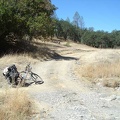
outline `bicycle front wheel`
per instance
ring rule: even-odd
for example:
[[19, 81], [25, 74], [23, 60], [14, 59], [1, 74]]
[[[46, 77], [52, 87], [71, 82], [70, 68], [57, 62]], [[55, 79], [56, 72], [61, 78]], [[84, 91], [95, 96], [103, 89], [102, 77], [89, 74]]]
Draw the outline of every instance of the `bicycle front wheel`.
[[31, 73], [32, 80], [36, 83], [34, 84], [40, 84], [44, 83], [44, 82], [40, 76], [34, 73]]

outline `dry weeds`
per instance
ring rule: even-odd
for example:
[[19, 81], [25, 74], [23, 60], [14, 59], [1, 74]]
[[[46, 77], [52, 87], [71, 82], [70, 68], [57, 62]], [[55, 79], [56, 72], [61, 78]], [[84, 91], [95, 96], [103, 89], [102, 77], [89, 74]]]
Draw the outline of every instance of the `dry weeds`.
[[26, 93], [23, 91], [21, 91], [17, 89], [12, 91], [12, 90], [9, 89], [4, 92], [1, 92], [0, 97], [0, 120], [25, 120], [29, 118], [32, 114], [32, 108], [33, 110], [32, 106], [33, 104], [31, 100], [28, 96], [27, 93]]
[[[19, 52], [12, 52], [1, 57], [0, 60], [0, 88], [6, 88], [6, 87], [4, 84], [6, 80], [5, 79], [2, 75], [2, 70], [6, 67], [12, 64], [15, 64], [18, 70], [18, 71], [22, 71], [28, 63], [35, 64], [40, 61], [48, 59], [53, 57], [56, 55], [55, 52], [46, 47], [46, 45], [41, 43], [37, 41], [35, 42], [34, 40], [34, 43], [30, 44], [26, 44], [26, 46], [22, 44], [18, 47], [20, 47], [23, 49]], [[12, 89], [7, 88], [9, 90], [6, 90], [3, 94], [1, 91], [0, 96], [0, 120], [26, 120], [31, 115], [32, 111], [32, 103], [30, 98], [29, 100], [29, 98], [25, 92], [22, 92], [17, 89], [13, 91], [10, 90]], [[1, 89], [2, 91], [4, 90], [2, 89]]]
[[5, 67], [11, 65], [11, 64], [15, 64], [18, 68], [18, 69], [22, 67], [20, 66], [24, 66], [24, 68], [26, 64], [30, 63], [34, 64], [38, 62], [38, 60], [31, 57], [27, 54], [7, 54], [9, 55], [5, 55], [1, 58], [0, 59], [0, 63], [1, 67]]
[[0, 90], [4, 92], [1, 92], [0, 95], [0, 120], [24, 120], [28, 118], [31, 114], [32, 110], [32, 103], [30, 98], [29, 100], [29, 98], [25, 92], [22, 92], [17, 89], [16, 89], [12, 91], [6, 86], [5, 81], [6, 81], [2, 74], [2, 72], [4, 68], [13, 64], [15, 64], [17, 66], [18, 70], [19, 71], [23, 70], [26, 64], [30, 62], [33, 64], [37, 62], [39, 60], [34, 59], [31, 55], [30, 53], [18, 53], [20, 54], [14, 53], [10, 53], [5, 55], [0, 58], [0, 86], [1, 88], [5, 88], [7, 89], [2, 89]]
[[100, 51], [91, 52], [86, 54], [82, 57], [80, 63], [81, 61], [81, 65], [77, 66], [76, 69], [77, 74], [79, 74], [79, 76], [86, 78], [92, 82], [92, 83], [96, 83], [100, 82], [103, 86], [112, 87], [119, 87], [120, 85], [120, 56], [119, 51], [115, 50], [98, 50]]
[[79, 70], [79, 71], [83, 77], [96, 78], [103, 78], [116, 77], [120, 77], [120, 62], [116, 62], [118, 63], [102, 63], [92, 64], [82, 65]]

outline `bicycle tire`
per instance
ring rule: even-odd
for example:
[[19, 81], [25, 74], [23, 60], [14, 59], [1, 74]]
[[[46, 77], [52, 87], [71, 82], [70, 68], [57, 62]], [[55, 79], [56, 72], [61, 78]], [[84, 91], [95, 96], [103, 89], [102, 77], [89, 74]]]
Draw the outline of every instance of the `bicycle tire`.
[[36, 84], [40, 84], [44, 83], [43, 79], [38, 75], [37, 74], [32, 72], [31, 75], [32, 79], [35, 83]]

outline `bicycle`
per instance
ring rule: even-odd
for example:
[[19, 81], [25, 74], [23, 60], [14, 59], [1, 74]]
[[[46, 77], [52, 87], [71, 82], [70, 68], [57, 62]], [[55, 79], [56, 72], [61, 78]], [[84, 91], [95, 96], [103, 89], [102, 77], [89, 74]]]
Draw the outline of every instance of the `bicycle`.
[[22, 84], [23, 87], [23, 83], [24, 85], [26, 81], [30, 81], [29, 82], [31, 81], [31, 85], [32, 83], [39, 84], [45, 83], [44, 82], [41, 77], [37, 74], [32, 72], [32, 68], [29, 63], [25, 68], [25, 71], [21, 71], [19, 74], [19, 75], [21, 79], [20, 84]]

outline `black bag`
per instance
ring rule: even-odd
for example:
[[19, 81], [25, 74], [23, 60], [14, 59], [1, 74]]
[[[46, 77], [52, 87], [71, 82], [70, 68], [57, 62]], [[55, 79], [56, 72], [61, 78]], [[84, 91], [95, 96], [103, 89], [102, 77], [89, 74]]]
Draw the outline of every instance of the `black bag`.
[[12, 82], [16, 82], [18, 77], [19, 77], [19, 71], [18, 73], [17, 68], [14, 64], [8, 67], [8, 73], [7, 77], [9, 78], [9, 82], [12, 83]]
[[10, 72], [14, 72], [12, 73], [17, 72], [17, 69], [15, 65], [14, 64], [10, 66], [9, 65], [8, 70]]

